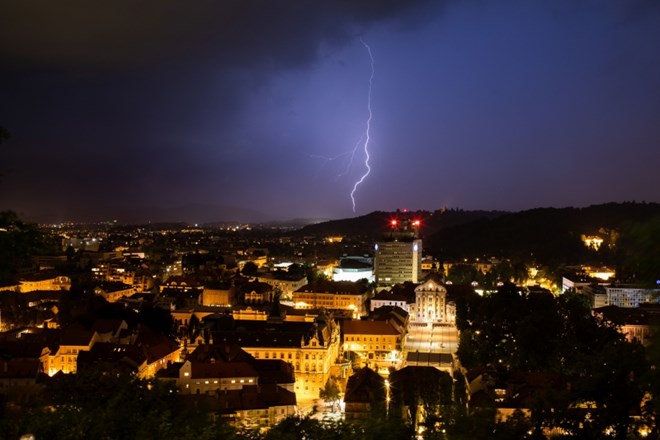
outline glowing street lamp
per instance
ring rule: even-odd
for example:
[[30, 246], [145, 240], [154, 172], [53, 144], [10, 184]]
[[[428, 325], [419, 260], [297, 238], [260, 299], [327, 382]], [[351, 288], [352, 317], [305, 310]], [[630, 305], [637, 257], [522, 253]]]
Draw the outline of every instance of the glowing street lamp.
[[384, 383], [386, 390], [386, 415], [387, 419], [389, 417], [389, 413], [390, 397], [390, 383], [388, 379], [385, 379]]

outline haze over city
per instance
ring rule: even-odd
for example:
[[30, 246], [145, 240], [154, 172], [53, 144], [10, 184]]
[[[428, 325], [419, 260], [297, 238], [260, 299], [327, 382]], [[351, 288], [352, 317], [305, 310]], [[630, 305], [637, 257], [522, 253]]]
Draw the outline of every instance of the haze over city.
[[[660, 141], [660, 8], [653, 2], [500, 1], [240, 2], [117, 1], [105, 4], [72, 1], [67, 4], [38, 1], [4, 4], [0, 19], [0, 123], [12, 136], [0, 146], [0, 207], [37, 221], [94, 220], [131, 212], [137, 217], [150, 210], [190, 206], [242, 207], [267, 220], [301, 217], [339, 218], [365, 214], [374, 210], [459, 208], [472, 209], [522, 210], [542, 206], [578, 206], [628, 200], [658, 202]], [[369, 113], [370, 48], [374, 60], [368, 144], [371, 172], [355, 190], [355, 212], [349, 194], [366, 170], [364, 145]]]

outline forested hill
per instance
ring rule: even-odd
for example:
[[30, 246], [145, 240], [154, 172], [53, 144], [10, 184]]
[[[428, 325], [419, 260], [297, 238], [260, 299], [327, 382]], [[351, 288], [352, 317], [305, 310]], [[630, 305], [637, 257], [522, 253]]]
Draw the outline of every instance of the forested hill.
[[[501, 256], [528, 260], [532, 258], [543, 263], [556, 263], [566, 260], [576, 262], [592, 259], [602, 260], [633, 251], [632, 247], [645, 243], [652, 246], [658, 239], [658, 226], [660, 222], [660, 204], [627, 202], [602, 204], [583, 208], [542, 208], [503, 215], [495, 218], [484, 218], [442, 229], [427, 237], [424, 243], [425, 252], [443, 259], [475, 256]], [[580, 239], [582, 235], [597, 235], [605, 240], [600, 252], [589, 252]]]
[[362, 236], [376, 238], [380, 236], [388, 230], [390, 221], [395, 218], [419, 219], [422, 223], [420, 232], [423, 238], [429, 236], [444, 228], [484, 219], [491, 219], [508, 213], [501, 211], [466, 211], [458, 209], [445, 209], [434, 211], [423, 211], [405, 212], [401, 211], [391, 212], [376, 211], [366, 215], [354, 218], [335, 220], [306, 226], [296, 232], [302, 235], [337, 235]]

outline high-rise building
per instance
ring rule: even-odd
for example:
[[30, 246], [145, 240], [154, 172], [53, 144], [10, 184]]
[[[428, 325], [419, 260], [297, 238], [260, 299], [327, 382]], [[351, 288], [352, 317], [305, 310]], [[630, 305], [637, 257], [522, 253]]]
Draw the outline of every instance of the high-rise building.
[[390, 229], [383, 239], [375, 244], [374, 274], [377, 286], [382, 287], [408, 282], [418, 283], [421, 279], [422, 241], [419, 237], [420, 220], [394, 219], [390, 223]]

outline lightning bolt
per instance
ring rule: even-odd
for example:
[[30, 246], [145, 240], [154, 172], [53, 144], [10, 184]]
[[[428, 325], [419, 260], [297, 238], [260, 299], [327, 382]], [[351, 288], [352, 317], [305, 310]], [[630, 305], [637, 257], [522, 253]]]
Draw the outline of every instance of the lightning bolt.
[[367, 103], [368, 115], [365, 132], [356, 146], [351, 157], [351, 161], [361, 141], [364, 140], [363, 147], [365, 155], [365, 162], [364, 162], [366, 169], [365, 173], [356, 181], [350, 194], [354, 214], [356, 211], [356, 207], [355, 194], [359, 185], [362, 184], [371, 171], [371, 168], [369, 164], [370, 156], [369, 151], [370, 131], [370, 127], [373, 115], [371, 105], [372, 84], [375, 71], [374, 68], [374, 59], [369, 45], [360, 37], [360, 42], [363, 44], [367, 51], [370, 59], [371, 73], [369, 78], [368, 97]]

